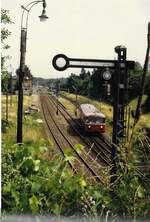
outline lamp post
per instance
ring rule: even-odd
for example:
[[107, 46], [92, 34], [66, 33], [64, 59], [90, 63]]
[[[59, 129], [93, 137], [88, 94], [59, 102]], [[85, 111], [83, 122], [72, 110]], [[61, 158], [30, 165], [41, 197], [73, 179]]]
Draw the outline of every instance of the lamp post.
[[25, 62], [26, 44], [27, 36], [28, 20], [30, 11], [32, 8], [34, 6], [39, 3], [44, 3], [42, 4], [43, 8], [42, 13], [39, 17], [41, 22], [42, 21], [45, 21], [47, 18], [45, 8], [46, 8], [46, 4], [45, 0], [41, 0], [37, 1], [33, 1], [28, 4], [25, 6], [21, 6], [21, 7], [23, 10], [21, 20], [21, 29], [20, 48], [20, 61], [18, 81], [18, 104], [17, 123], [17, 143], [21, 144], [22, 142], [22, 127], [23, 109], [23, 89], [22, 85], [23, 85], [24, 74]]

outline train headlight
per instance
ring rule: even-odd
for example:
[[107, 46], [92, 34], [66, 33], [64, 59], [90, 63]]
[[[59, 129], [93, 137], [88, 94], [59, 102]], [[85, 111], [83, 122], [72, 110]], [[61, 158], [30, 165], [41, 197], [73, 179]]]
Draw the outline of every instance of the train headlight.
[[99, 127], [102, 129], [105, 127], [102, 125]]
[[88, 128], [90, 129], [91, 127], [89, 124]]

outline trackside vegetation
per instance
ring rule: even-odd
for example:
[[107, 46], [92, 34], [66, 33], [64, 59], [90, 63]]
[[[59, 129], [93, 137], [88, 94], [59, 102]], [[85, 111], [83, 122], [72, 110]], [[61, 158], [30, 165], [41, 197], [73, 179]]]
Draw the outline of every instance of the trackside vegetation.
[[[56, 154], [53, 149], [53, 143], [51, 139], [45, 139], [38, 140], [37, 138], [43, 137], [39, 130], [43, 127], [41, 123], [39, 124], [37, 120], [41, 117], [39, 113], [33, 113], [24, 119], [24, 130], [27, 134], [27, 129], [34, 132], [34, 137], [25, 137], [23, 146], [18, 146], [12, 138], [15, 138], [15, 121], [16, 109], [14, 104], [14, 109], [11, 109], [9, 121], [2, 135], [2, 176], [3, 180], [2, 187], [2, 213], [3, 217], [7, 215], [20, 215], [24, 214], [39, 215], [50, 215], [71, 217], [83, 217], [89, 221], [98, 220], [111, 221], [123, 219], [142, 219], [148, 219], [150, 216], [150, 194], [149, 183], [150, 179], [148, 169], [150, 161], [150, 147], [148, 138], [143, 130], [136, 131], [130, 144], [126, 144], [122, 147], [118, 147], [118, 156], [116, 180], [114, 184], [98, 184], [92, 185], [88, 183], [82, 174], [74, 175], [68, 165], [68, 161], [73, 156], [71, 152], [67, 153], [65, 157]], [[146, 169], [138, 167], [144, 161]], [[29, 104], [32, 102], [26, 97], [25, 103]]]

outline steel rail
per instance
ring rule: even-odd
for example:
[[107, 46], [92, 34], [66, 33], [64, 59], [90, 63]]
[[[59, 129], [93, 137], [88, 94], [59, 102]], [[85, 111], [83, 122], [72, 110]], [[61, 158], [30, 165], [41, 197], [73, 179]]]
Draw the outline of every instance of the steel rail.
[[[62, 131], [56, 122], [53, 116], [52, 115], [50, 110], [47, 104], [46, 103], [48, 111], [50, 116], [54, 123], [60, 133], [64, 138], [73, 150], [74, 152], [78, 157], [81, 161], [87, 168], [92, 174], [97, 181], [102, 183], [103, 185], [104, 183], [97, 173], [91, 168], [85, 159], [83, 159], [83, 157], [77, 152], [72, 144], [66, 136]], [[57, 140], [58, 138], [58, 136], [54, 138]], [[54, 134], [55, 133], [51, 134], [54, 135]], [[44, 103], [44, 100], [43, 101]], [[58, 141], [57, 142], [58, 144]], [[60, 144], [59, 145], [60, 147]]]
[[[91, 140], [90, 142], [91, 138], [89, 141], [89, 138], [82, 136], [78, 129], [77, 130], [76, 124], [81, 127], [82, 126], [78, 124], [77, 121], [76, 122], [73, 118], [72, 120], [72, 117], [60, 102], [59, 101], [59, 105], [62, 106], [63, 111], [69, 116], [70, 120], [67, 120], [69, 119], [65, 116], [66, 115], [62, 113], [60, 109], [59, 110], [66, 120], [70, 124], [73, 129], [82, 140], [83, 142], [84, 140], [84, 143], [90, 147], [92, 147], [90, 146], [94, 143], [95, 147], [93, 145], [92, 150], [93, 151], [104, 161], [102, 162], [104, 162], [108, 165], [110, 165], [110, 162], [106, 159], [109, 159], [108, 155], [109, 154], [105, 152], [107, 151], [102, 150], [106, 148], [102, 147], [102, 144], [97, 144], [94, 140], [92, 144], [91, 145]], [[104, 148], [100, 150], [99, 148], [101, 147]], [[103, 153], [103, 155], [98, 155], [101, 153]], [[72, 124], [71, 120], [72, 122], [73, 120], [74, 124]], [[56, 106], [56, 103], [55, 104]]]
[[[78, 129], [77, 130], [76, 124], [81, 127], [73, 118], [72, 120], [72, 117], [60, 102], [59, 101], [59, 105], [67, 115], [70, 119], [69, 120], [63, 112], [59, 109], [59, 110], [66, 120], [71, 126], [72, 128], [82, 140], [87, 145], [91, 147], [91, 141], [89, 141], [89, 138], [84, 138], [86, 137], [82, 136]], [[96, 147], [92, 147], [92, 151], [94, 151], [102, 160], [102, 161], [108, 165], [110, 165], [110, 159], [108, 157], [108, 153], [102, 149], [100, 151], [99, 148], [100, 148], [99, 145], [101, 145], [100, 146], [105, 149], [104, 146], [102, 147], [102, 145], [100, 144], [97, 144], [97, 142], [93, 141], [93, 142]], [[56, 100], [54, 103], [55, 98], [53, 96], [51, 99], [49, 96], [49, 98], [52, 102], [52, 98], [53, 98], [53, 102], [56, 107]], [[102, 153], [102, 155], [98, 155], [100, 154]]]
[[[58, 139], [55, 135], [53, 130], [52, 130], [50, 126], [52, 125], [50, 124], [49, 123], [47, 118], [45, 118], [49, 115], [47, 113], [46, 115], [46, 110], [44, 106], [44, 103], [42, 103], [41, 102], [42, 113], [46, 124], [48, 128], [50, 133], [52, 136], [54, 140], [57, 145], [57, 146], [65, 158], [65, 156], [64, 152], [60, 145], [58, 141]], [[68, 163], [71, 168], [76, 175], [77, 172], [75, 168], [74, 168], [70, 162], [69, 160]], [[44, 102], [44, 100], [42, 96], [42, 101]], [[41, 100], [41, 94], [40, 96], [40, 102]]]

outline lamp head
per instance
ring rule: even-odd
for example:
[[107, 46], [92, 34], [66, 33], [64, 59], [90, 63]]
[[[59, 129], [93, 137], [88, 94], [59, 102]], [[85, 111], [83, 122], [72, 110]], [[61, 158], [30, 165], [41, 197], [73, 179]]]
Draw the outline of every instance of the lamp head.
[[39, 17], [41, 22], [46, 21], [46, 19], [48, 19], [47, 15], [46, 17], [46, 12], [44, 8], [42, 12], [42, 13]]

